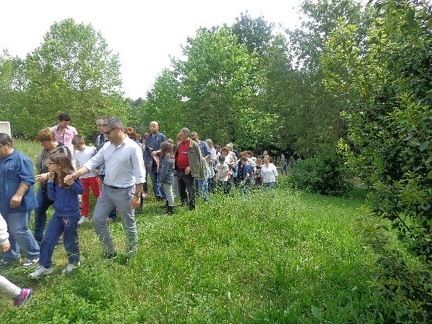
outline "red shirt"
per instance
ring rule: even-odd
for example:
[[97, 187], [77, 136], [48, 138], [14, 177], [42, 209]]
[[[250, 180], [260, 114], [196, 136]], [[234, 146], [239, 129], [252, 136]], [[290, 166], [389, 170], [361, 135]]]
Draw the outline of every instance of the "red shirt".
[[188, 154], [187, 154], [189, 146], [190, 146], [190, 140], [183, 142], [180, 143], [178, 148], [177, 151], [177, 158], [176, 162], [178, 170], [179, 169], [186, 169], [189, 165]]

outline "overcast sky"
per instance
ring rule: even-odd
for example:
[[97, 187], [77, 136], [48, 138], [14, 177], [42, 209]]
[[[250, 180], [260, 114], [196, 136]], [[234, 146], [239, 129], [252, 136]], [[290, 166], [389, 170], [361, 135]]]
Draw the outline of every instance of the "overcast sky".
[[280, 24], [289, 29], [299, 24], [299, 6], [302, 0], [221, 0], [217, 1], [199, 0], [115, 0], [7, 0], [1, 2], [0, 19], [0, 50], [8, 49], [11, 55], [23, 58], [42, 44], [43, 38], [53, 23], [72, 17], [76, 23], [91, 24], [96, 31], [100, 31], [112, 51], [120, 56], [122, 78], [125, 95], [134, 99], [144, 97], [161, 71], [170, 65], [170, 56], [180, 57], [181, 45], [185, 45], [187, 37], [194, 37], [197, 29], [201, 27], [210, 27], [223, 24], [232, 25], [240, 14], [248, 12], [253, 19], [262, 15], [266, 21]]

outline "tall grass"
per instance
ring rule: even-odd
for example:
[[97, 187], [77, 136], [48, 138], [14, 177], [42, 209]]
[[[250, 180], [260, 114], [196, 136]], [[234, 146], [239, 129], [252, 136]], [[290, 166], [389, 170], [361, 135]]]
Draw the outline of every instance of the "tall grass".
[[[375, 258], [363, 245], [360, 237], [354, 229], [355, 220], [367, 212], [361, 208], [362, 199], [342, 199], [302, 193], [285, 189], [280, 185], [274, 196], [262, 191], [255, 191], [249, 196], [243, 196], [234, 191], [232, 198], [214, 194], [208, 203], [200, 201], [193, 213], [177, 206], [172, 217], [163, 216], [159, 204], [148, 198], [141, 213], [136, 214], [139, 237], [139, 254], [128, 262], [121, 256], [115, 260], [102, 259], [103, 252], [90, 223], [83, 224], [79, 232], [82, 257], [80, 270], [65, 276], [60, 274], [67, 262], [64, 247], [57, 246], [54, 256], [54, 273], [38, 280], [32, 280], [26, 276], [31, 270], [7, 269], [4, 274], [19, 285], [33, 287], [35, 295], [25, 308], [16, 309], [9, 305], [10, 301], [2, 297], [3, 312], [2, 321], [8, 323], [135, 323], [143, 322], [226, 323], [349, 323], [370, 323], [383, 322], [390, 307], [370, 286]], [[109, 225], [119, 252], [124, 252], [124, 232], [119, 221]]]

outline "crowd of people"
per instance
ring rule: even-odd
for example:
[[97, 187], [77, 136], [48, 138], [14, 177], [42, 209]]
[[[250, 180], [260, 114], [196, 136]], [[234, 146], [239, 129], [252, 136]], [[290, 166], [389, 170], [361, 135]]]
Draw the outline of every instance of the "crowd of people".
[[[99, 133], [93, 146], [87, 146], [85, 140], [70, 123], [71, 118], [66, 112], [58, 116], [58, 125], [41, 129], [35, 137], [43, 147], [34, 164], [28, 156], [14, 148], [11, 136], [0, 132], [0, 233], [0, 250], [2, 254], [0, 266], [20, 265], [25, 268], [36, 268], [28, 276], [35, 278], [53, 273], [52, 258], [55, 247], [61, 239], [69, 261], [62, 273], [70, 273], [80, 266], [80, 255], [78, 234], [79, 226], [90, 221], [101, 244], [104, 258], [113, 259], [117, 257], [117, 250], [109, 229], [109, 223], [119, 218], [125, 232], [126, 250], [124, 254], [127, 259], [137, 254], [138, 236], [134, 211], [143, 209], [143, 201], [147, 196], [164, 203], [165, 215], [173, 215], [175, 198], [179, 197], [180, 204], [192, 211], [196, 209], [196, 198], [200, 197], [207, 202], [213, 193], [220, 191], [229, 196], [234, 187], [247, 196], [253, 187], [266, 188], [272, 192], [278, 179], [278, 172], [266, 150], [258, 158], [250, 151], [237, 152], [230, 142], [224, 146], [214, 145], [212, 139], [200, 140], [197, 132], [192, 132], [187, 128], [180, 129], [175, 140], [169, 139], [160, 131], [158, 122], [151, 121], [148, 132], [139, 137], [132, 127], [125, 127], [117, 117], [100, 116], [96, 120], [96, 127]], [[19, 288], [0, 275], [0, 288], [14, 298], [13, 304], [17, 306], [24, 305], [32, 294], [32, 289]], [[93, 213], [90, 217], [90, 191], [97, 198]], [[35, 218], [33, 234], [28, 226], [32, 210]], [[47, 212], [50, 205], [55, 210], [47, 225]], [[151, 178], [152, 194], [148, 194], [147, 175]], [[282, 172], [286, 170], [282, 159]], [[35, 183], [39, 184], [35, 194]]]

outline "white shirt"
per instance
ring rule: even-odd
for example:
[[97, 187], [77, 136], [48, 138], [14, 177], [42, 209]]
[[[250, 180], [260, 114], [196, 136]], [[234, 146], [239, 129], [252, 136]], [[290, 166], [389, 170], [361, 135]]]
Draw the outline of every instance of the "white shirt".
[[137, 184], [145, 183], [145, 171], [142, 151], [136, 142], [126, 136], [123, 142], [117, 147], [112, 143], [108, 142], [100, 149], [96, 155], [83, 165], [85, 167], [91, 171], [104, 162], [105, 168], [105, 174], [104, 183], [110, 186], [114, 186], [122, 188], [127, 188]]
[[268, 183], [275, 182], [278, 175], [278, 173], [276, 168], [274, 164], [270, 163], [269, 163], [268, 167], [264, 164], [262, 165], [260, 173], [261, 174], [263, 183]]
[[[91, 147], [85, 146], [84, 151], [76, 150], [75, 151], [76, 165], [78, 170], [81, 166], [82, 166], [93, 157], [96, 153], [96, 147]], [[94, 170], [93, 170], [89, 172], [80, 177], [81, 178], [85, 178], [96, 177]]]

